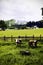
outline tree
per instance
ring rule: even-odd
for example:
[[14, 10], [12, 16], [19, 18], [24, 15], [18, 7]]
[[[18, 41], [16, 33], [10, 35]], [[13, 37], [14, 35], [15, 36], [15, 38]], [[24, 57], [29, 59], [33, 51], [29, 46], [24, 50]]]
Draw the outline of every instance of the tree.
[[32, 27], [32, 24], [30, 20], [29, 22], [27, 22], [26, 26], [28, 27]]
[[32, 21], [32, 27], [36, 26], [35, 25], [35, 21]]
[[41, 21], [36, 21], [36, 23], [34, 23], [38, 26], [36, 27], [43, 28], [43, 20], [39, 20]]
[[4, 30], [8, 27], [7, 26], [3, 20], [0, 20], [0, 29], [1, 27], [3, 31]]

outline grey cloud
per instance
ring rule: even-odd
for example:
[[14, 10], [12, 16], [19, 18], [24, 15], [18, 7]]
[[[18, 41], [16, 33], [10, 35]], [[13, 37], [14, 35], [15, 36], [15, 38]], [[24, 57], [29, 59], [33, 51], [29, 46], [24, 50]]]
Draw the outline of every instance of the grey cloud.
[[[29, 17], [30, 19], [28, 20], [34, 20], [32, 19], [36, 20], [41, 18], [41, 14], [39, 13], [41, 13], [40, 9], [41, 11], [41, 7], [43, 7], [43, 1], [41, 0], [0, 0], [0, 13], [1, 17], [0, 18], [6, 19], [15, 18], [18, 20], [19, 19], [25, 19], [26, 17], [27, 21]], [[38, 16], [39, 16], [39, 17], [38, 18]]]

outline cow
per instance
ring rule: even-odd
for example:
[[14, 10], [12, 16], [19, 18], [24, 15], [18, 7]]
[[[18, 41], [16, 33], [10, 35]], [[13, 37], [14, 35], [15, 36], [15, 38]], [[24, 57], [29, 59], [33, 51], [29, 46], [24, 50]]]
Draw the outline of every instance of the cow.
[[30, 47], [37, 47], [37, 40], [29, 40], [28, 44], [29, 44]]
[[21, 46], [21, 41], [22, 43], [21, 39], [16, 39], [16, 44], [17, 46]]
[[21, 49], [20, 54], [25, 55], [30, 55], [32, 53], [29, 51], [22, 50]]

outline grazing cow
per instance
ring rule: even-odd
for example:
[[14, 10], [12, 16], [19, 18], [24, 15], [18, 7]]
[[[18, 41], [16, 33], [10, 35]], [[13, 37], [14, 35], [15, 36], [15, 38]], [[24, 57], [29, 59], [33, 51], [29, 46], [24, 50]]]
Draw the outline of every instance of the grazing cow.
[[37, 47], [37, 40], [34, 40], [35, 47]]
[[21, 39], [16, 39], [16, 44], [17, 46], [21, 46], [21, 41], [22, 43]]
[[30, 55], [31, 54], [30, 51], [26, 51], [24, 50], [23, 52], [23, 50], [19, 52], [23, 55]]
[[30, 40], [28, 44], [29, 44], [30, 47], [37, 47], [37, 40]]

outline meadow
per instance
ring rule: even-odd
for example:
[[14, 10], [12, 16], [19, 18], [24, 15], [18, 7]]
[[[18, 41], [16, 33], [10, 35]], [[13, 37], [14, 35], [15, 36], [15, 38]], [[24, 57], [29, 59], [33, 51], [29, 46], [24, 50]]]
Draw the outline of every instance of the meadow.
[[[29, 47], [28, 42], [29, 41], [22, 41], [21, 47], [17, 47], [15, 41], [11, 42], [1, 41], [0, 44], [0, 65], [43, 65], [43, 41], [40, 41], [39, 43], [39, 40], [36, 48], [33, 48]], [[41, 29], [33, 29], [25, 30], [27, 29], [21, 30], [10, 30], [0, 31], [0, 37], [3, 37], [4, 35], [9, 37], [9, 36], [13, 35], [14, 36], [20, 36], [18, 35], [22, 36], [26, 36], [24, 35], [30, 36], [34, 34], [36, 36], [40, 36], [40, 33], [43, 37], [43, 28], [39, 28]], [[28, 56], [29, 55], [23, 55], [19, 52], [22, 50], [26, 50], [31, 52], [32, 53]]]
[[41, 29], [25, 29], [21, 30], [23, 29], [18, 30], [12, 29], [8, 30], [10, 29], [6, 29], [5, 31], [0, 31], [0, 37], [5, 36], [6, 36], [10, 37], [11, 35], [16, 37], [17, 36], [30, 36], [35, 35], [33, 36], [38, 36], [42, 35], [43, 37], [43, 28], [39, 28]]
[[[27, 41], [23, 41], [21, 47], [17, 47], [15, 42], [11, 43], [6, 43], [4, 42], [0, 43], [0, 65], [43, 65], [43, 42], [38, 42], [37, 47], [36, 48], [32, 48], [28, 46], [28, 42]], [[31, 54], [29, 55], [22, 55], [20, 52], [21, 50], [30, 51]]]

